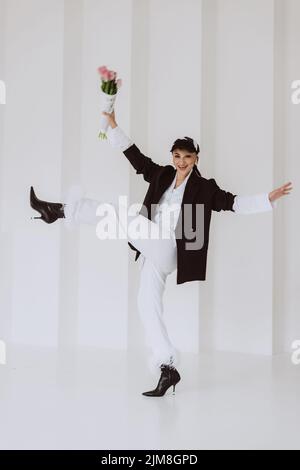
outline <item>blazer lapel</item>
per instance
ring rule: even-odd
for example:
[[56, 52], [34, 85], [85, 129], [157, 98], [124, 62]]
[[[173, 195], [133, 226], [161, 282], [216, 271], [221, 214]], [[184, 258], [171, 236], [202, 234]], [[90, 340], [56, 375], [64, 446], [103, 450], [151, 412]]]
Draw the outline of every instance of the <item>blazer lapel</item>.
[[[182, 204], [183, 203], [192, 203], [199, 188], [202, 182], [202, 176], [198, 169], [197, 170], [193, 169], [191, 174], [187, 182], [183, 196]], [[198, 170], [199, 176], [197, 173]]]
[[168, 171], [164, 171], [159, 179], [158, 183], [158, 187], [154, 197], [155, 201], [153, 202], [158, 203], [160, 199], [163, 194], [171, 184], [175, 176], [176, 172], [175, 168], [171, 167], [168, 167]]

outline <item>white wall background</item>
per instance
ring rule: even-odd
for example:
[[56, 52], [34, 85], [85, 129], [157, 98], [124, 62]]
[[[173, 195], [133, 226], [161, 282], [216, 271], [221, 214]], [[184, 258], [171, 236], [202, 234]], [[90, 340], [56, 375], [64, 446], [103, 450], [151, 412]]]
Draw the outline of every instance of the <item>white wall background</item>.
[[299, 227], [296, 204], [299, 200], [298, 173], [300, 107], [290, 104], [291, 82], [300, 78], [298, 55], [300, 3], [296, 0], [113, 0], [0, 0], [0, 79], [7, 83], [7, 105], [0, 105], [0, 242], [0, 338], [12, 343], [56, 347], [80, 346], [139, 350], [145, 347], [135, 299], [139, 278], [133, 252], [124, 240], [99, 242], [90, 226], [69, 233], [62, 224], [47, 225], [30, 220], [29, 188], [32, 184], [43, 199], [62, 200], [69, 184], [81, 183], [88, 195], [105, 201], [116, 200], [119, 194], [127, 194], [132, 202], [142, 202], [148, 184], [129, 167], [124, 155], [97, 139], [100, 114], [99, 83], [95, 68], [104, 63], [117, 70], [125, 82], [118, 97], [116, 115], [120, 125], [152, 159], [163, 164], [171, 163], [170, 147], [175, 138], [189, 134], [201, 143], [200, 169], [206, 177], [215, 177], [220, 186], [236, 194], [264, 192], [291, 180], [294, 185], [293, 194], [282, 200], [274, 213], [240, 216], [231, 213], [213, 214], [206, 283], [195, 282], [177, 286], [175, 273], [168, 279], [165, 297], [165, 314], [171, 337], [182, 351], [223, 350], [267, 354], [289, 351], [292, 340], [300, 337], [298, 251]]

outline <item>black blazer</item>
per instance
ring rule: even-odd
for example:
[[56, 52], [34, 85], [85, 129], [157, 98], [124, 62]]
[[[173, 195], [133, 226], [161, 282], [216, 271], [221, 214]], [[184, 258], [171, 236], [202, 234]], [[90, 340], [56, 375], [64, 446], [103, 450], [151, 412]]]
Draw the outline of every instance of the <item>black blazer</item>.
[[[209, 232], [211, 216], [211, 211], [233, 211], [233, 206], [235, 195], [227, 191], [220, 189], [214, 178], [208, 179], [204, 178], [198, 170], [195, 164], [192, 172], [187, 182], [183, 196], [180, 214], [175, 230], [177, 249], [177, 284], [198, 280], [202, 281], [206, 279], [206, 272], [207, 254], [209, 242]], [[172, 165], [163, 166], [154, 162], [148, 157], [142, 154], [138, 147], [134, 144], [122, 152], [124, 154], [136, 171], [136, 174], [143, 174], [144, 180], [150, 183], [143, 202], [143, 205], [139, 213], [151, 220], [154, 216], [155, 208], [164, 192], [171, 184], [175, 176], [176, 170]], [[204, 216], [201, 220], [204, 242], [201, 249], [186, 249], [186, 242], [192, 242], [191, 234], [187, 237], [185, 236], [188, 232], [184, 226], [185, 214], [185, 204], [189, 204], [192, 209], [192, 216], [189, 225], [192, 231], [198, 230], [196, 214], [196, 204], [203, 204], [204, 210]], [[130, 248], [136, 251], [135, 262], [141, 253], [128, 241]]]

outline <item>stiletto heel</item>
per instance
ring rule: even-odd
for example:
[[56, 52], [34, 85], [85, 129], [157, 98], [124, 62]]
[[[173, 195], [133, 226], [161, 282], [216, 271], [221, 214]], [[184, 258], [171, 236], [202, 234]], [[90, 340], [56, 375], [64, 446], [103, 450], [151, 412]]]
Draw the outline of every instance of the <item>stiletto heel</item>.
[[33, 187], [31, 187], [30, 192], [30, 204], [32, 208], [40, 213], [42, 215], [39, 217], [34, 217], [30, 218], [37, 220], [37, 219], [42, 220], [47, 223], [50, 224], [56, 221], [57, 219], [65, 217], [64, 212], [64, 204], [60, 203], [54, 203], [38, 199], [34, 191]]
[[146, 392], [141, 393], [146, 396], [163, 396], [169, 388], [173, 385], [173, 396], [175, 393], [175, 388], [176, 384], [180, 381], [181, 377], [177, 370], [172, 366], [163, 364], [160, 368], [162, 372], [161, 371], [161, 376], [157, 385], [156, 389]]

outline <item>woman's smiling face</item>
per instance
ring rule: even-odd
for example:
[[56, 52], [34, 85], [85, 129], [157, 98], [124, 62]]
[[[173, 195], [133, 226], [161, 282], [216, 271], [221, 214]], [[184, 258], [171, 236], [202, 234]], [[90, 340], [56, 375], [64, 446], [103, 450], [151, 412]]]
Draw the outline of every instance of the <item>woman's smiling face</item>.
[[199, 158], [196, 152], [190, 152], [186, 150], [176, 149], [172, 152], [173, 158], [173, 163], [179, 175], [183, 176], [183, 177], [187, 175], [193, 167], [194, 165], [198, 163], [198, 158]]

